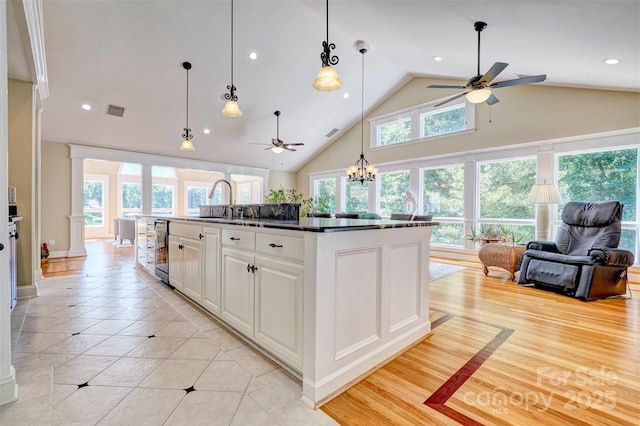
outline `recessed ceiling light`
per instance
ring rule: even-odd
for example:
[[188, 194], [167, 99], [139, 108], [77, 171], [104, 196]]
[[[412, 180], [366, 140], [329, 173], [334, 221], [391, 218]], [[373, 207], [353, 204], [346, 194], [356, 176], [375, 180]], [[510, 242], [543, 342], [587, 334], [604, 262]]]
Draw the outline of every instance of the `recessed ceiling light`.
[[92, 109], [91, 105], [87, 104], [82, 104], [81, 107], [83, 110], [88, 111]]
[[208, 134], [210, 133], [210, 129], [205, 129], [203, 130], [204, 134]]
[[343, 95], [343, 98], [346, 99], [350, 97], [350, 94], [347, 92], [346, 91]]
[[612, 58], [604, 60], [605, 63], [611, 65], [618, 64], [620, 62], [619, 60], [614, 58]]
[[439, 56], [434, 56], [431, 58], [435, 61], [442, 61], [443, 58]]
[[249, 58], [252, 60], [256, 60], [257, 58], [257, 53], [255, 52], [250, 52], [249, 54]]

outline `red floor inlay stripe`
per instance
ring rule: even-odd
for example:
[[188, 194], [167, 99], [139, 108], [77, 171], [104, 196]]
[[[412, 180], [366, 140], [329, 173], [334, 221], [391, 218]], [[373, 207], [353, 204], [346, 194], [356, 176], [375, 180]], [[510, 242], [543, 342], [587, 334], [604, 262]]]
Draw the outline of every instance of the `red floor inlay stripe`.
[[[454, 374], [424, 402], [424, 404], [457, 422], [466, 425], [482, 425], [482, 424], [450, 407], [445, 405], [448, 400], [512, 334], [515, 330], [494, 326], [502, 329], [499, 333]], [[448, 314], [432, 322], [432, 329], [452, 318], [453, 315]]]

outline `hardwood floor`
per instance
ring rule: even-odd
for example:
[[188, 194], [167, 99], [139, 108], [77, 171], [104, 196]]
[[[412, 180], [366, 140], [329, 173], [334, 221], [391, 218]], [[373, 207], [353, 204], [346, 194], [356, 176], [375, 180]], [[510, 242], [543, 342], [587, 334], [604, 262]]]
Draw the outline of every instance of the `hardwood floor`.
[[[402, 425], [453, 424], [476, 425], [510, 424], [519, 425], [640, 425], [640, 368], [638, 335], [640, 331], [640, 284], [631, 285], [633, 299], [615, 299], [587, 302], [519, 285], [507, 280], [509, 273], [497, 268], [490, 268], [490, 275], [485, 277], [479, 264], [467, 262], [463, 271], [431, 282], [430, 298], [432, 335], [320, 408], [342, 425]], [[52, 259], [42, 268], [45, 276], [81, 274], [101, 268], [129, 268], [133, 266], [133, 248], [117, 248], [108, 242], [97, 241], [86, 244], [89, 254], [86, 258], [62, 260]]]

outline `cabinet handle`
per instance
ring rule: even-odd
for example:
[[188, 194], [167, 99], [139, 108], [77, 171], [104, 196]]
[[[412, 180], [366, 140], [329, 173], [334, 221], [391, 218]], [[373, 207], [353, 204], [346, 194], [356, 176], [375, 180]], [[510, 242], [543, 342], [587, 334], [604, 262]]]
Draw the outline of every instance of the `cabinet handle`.
[[269, 244], [270, 247], [275, 248], [281, 248], [284, 246], [282, 245], [278, 245], [274, 243]]
[[254, 265], [248, 264], [247, 267], [247, 272], [250, 272], [255, 273], [255, 272], [257, 269], [258, 268]]
[[230, 237], [230, 240], [235, 241], [239, 241], [240, 239], [241, 238], [234, 237]]
[[199, 235], [199, 239], [203, 239], [204, 237], [204, 235], [200, 233]]

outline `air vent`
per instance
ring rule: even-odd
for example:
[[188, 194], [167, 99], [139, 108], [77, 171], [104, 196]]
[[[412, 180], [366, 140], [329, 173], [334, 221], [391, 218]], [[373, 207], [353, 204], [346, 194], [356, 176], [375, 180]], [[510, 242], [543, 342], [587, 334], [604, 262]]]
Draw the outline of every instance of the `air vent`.
[[333, 128], [330, 132], [326, 134], [326, 137], [332, 137], [335, 133], [339, 131], [339, 129], [335, 128]]
[[109, 104], [108, 103], [106, 114], [119, 117], [123, 117], [125, 109], [124, 107], [117, 106]]

